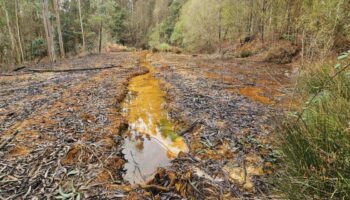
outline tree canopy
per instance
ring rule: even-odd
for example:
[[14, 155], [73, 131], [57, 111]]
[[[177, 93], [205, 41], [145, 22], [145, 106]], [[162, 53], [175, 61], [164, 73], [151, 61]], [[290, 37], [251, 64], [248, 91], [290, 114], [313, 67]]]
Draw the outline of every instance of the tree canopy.
[[[0, 63], [19, 63], [24, 61], [33, 60], [46, 55], [60, 54], [64, 57], [77, 54], [83, 51], [96, 51], [108, 43], [120, 43], [125, 45], [146, 48], [157, 48], [175, 46], [194, 52], [218, 52], [248, 37], [259, 39], [263, 45], [270, 45], [265, 41], [288, 40], [304, 48], [303, 53], [310, 58], [327, 55], [332, 50], [342, 51], [349, 45], [350, 19], [348, 10], [350, 10], [350, 1], [346, 0], [333, 1], [301, 0], [249, 0], [245, 1], [233, 0], [101, 0], [35, 0], [31, 1], [23, 0], [9, 1], [1, 0], [0, 25]], [[47, 12], [44, 6], [47, 2]]]

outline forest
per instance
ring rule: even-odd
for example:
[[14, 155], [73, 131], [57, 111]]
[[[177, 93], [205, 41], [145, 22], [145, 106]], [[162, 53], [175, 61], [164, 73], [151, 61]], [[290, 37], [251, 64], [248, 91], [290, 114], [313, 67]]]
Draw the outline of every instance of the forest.
[[258, 199], [350, 199], [350, 0], [0, 0], [0, 199]]
[[5, 64], [21, 63], [34, 60], [49, 55], [53, 60], [58, 56], [62, 57], [76, 55], [85, 51], [97, 52], [108, 43], [118, 43], [138, 48], [170, 51], [174, 47], [178, 47], [187, 51], [207, 53], [219, 52], [225, 54], [241, 41], [255, 38], [261, 42], [261, 47], [250, 53], [257, 53], [263, 49], [273, 46], [273, 41], [286, 40], [301, 48], [304, 59], [309, 60], [327, 56], [334, 51], [341, 53], [349, 48], [349, 2], [345, 0], [336, 1], [270, 0], [249, 0], [245, 1], [225, 0], [151, 0], [147, 1], [135, 0], [87, 0], [82, 2], [66, 0], [54, 1], [29, 1], [23, 0], [9, 1], [1, 0], [1, 46], [0, 63]]

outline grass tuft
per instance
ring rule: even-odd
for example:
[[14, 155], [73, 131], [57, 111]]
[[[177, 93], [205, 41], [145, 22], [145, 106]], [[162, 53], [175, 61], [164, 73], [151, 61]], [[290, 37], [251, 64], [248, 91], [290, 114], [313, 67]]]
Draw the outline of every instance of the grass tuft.
[[350, 63], [349, 59], [342, 62], [341, 67], [338, 64], [335, 69], [332, 64], [319, 67], [315, 67], [302, 75], [302, 81], [300, 88], [305, 98], [305, 102], [304, 109], [300, 116], [289, 116], [281, 122], [277, 131], [278, 135], [277, 141], [278, 151], [280, 154], [280, 168], [274, 178], [274, 185], [279, 194], [288, 199], [350, 199], [350, 69], [348, 69], [346, 62]]

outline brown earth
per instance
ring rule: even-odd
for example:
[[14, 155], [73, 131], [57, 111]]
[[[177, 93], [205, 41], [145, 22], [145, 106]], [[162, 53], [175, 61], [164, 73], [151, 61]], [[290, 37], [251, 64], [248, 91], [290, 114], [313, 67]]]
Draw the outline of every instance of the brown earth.
[[[178, 199], [182, 198], [197, 199], [225, 199], [261, 197], [270, 195], [265, 179], [273, 170], [274, 154], [271, 148], [271, 134], [273, 130], [273, 117], [282, 112], [290, 86], [290, 67], [245, 59], [221, 59], [213, 56], [201, 55], [194, 56], [178, 54], [148, 54], [147, 58], [156, 69], [155, 76], [161, 80], [163, 89], [167, 92], [167, 108], [171, 117], [183, 127], [181, 134], [186, 140], [190, 149], [189, 154], [181, 154], [168, 169], [159, 169], [155, 179], [143, 185], [131, 186], [123, 179], [123, 166], [125, 162], [122, 152], [123, 131], [126, 127], [126, 123], [120, 112], [120, 103], [126, 95], [128, 82], [131, 77], [146, 73], [148, 71], [138, 65], [144, 53], [130, 52], [116, 52], [70, 59], [53, 64], [30, 65], [30, 69], [50, 69], [54, 72], [35, 73], [25, 70], [0, 76], [0, 197], [12, 199], [38, 199], [58, 197], [92, 199]], [[111, 66], [121, 66], [102, 70], [62, 72], [53, 71], [62, 69], [99, 68]]]

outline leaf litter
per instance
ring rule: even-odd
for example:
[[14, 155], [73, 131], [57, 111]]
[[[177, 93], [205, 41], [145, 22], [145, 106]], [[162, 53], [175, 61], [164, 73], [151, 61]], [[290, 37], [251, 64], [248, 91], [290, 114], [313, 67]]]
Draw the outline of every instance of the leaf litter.
[[[278, 66], [269, 66], [265, 63], [246, 60], [210, 58], [204, 55], [194, 57], [185, 55], [165, 54], [150, 54], [147, 58], [156, 69], [151, 74], [159, 80], [166, 99], [165, 107], [171, 119], [177, 122], [177, 133], [185, 139], [189, 149], [188, 153], [180, 152], [178, 156], [172, 160], [170, 166], [157, 169], [154, 178], [143, 183], [131, 185], [124, 179], [126, 162], [123, 146], [128, 133], [128, 123], [122, 112], [122, 102], [127, 95], [127, 86], [131, 78], [149, 72], [139, 64], [143, 54], [123, 52], [94, 55], [62, 61], [55, 64], [43, 64], [27, 67], [31, 69], [58, 69], [103, 68], [112, 66], [121, 66], [103, 70], [71, 71], [36, 73], [28, 71], [14, 72], [17, 76], [0, 76], [0, 105], [0, 143], [5, 144], [0, 150], [0, 197], [4, 199], [16, 199], [20, 198], [37, 199], [49, 198], [68, 199], [215, 199], [250, 198], [269, 195], [268, 187], [264, 181], [264, 177], [273, 172], [273, 154], [268, 141], [273, 127], [271, 118], [283, 108], [278, 106], [288, 92], [289, 78], [285, 75], [289, 68]], [[245, 89], [253, 88], [252, 92]]]

